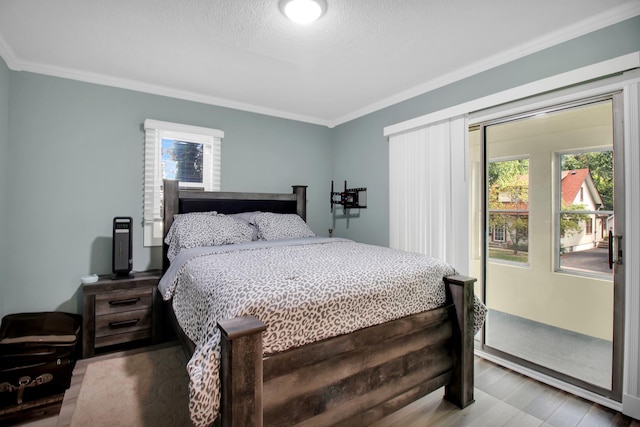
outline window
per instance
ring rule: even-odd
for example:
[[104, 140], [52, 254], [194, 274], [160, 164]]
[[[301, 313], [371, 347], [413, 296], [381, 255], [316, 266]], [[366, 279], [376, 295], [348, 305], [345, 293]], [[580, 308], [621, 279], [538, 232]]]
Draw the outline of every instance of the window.
[[490, 162], [488, 166], [488, 202], [489, 226], [493, 228], [493, 241], [501, 244], [497, 245], [490, 245], [489, 252], [489, 258], [493, 261], [506, 261], [526, 264], [528, 260], [529, 210], [529, 158]]
[[180, 188], [195, 188], [210, 191], [220, 191], [221, 140], [224, 136], [223, 132], [219, 130], [147, 119], [144, 123], [145, 133], [144, 215], [144, 246], [157, 246], [162, 244], [163, 231], [162, 226], [162, 198], [163, 194], [162, 183], [163, 179], [178, 179]]
[[[573, 274], [587, 274], [610, 275], [607, 265], [608, 250], [597, 247], [608, 237], [604, 234], [606, 224], [614, 220], [613, 204], [614, 172], [613, 151], [609, 149], [599, 149], [595, 146], [593, 150], [562, 153], [557, 154], [560, 168], [558, 211], [556, 215], [558, 235], [557, 239], [559, 251], [556, 261], [556, 269]], [[611, 121], [612, 113], [611, 101], [598, 104], [602, 111], [601, 115]], [[581, 265], [577, 260], [589, 253], [595, 261], [587, 265]], [[589, 124], [594, 120], [585, 121]]]
[[204, 188], [204, 144], [176, 139], [161, 138], [161, 161], [163, 176], [166, 179], [177, 179], [182, 185], [200, 188]]

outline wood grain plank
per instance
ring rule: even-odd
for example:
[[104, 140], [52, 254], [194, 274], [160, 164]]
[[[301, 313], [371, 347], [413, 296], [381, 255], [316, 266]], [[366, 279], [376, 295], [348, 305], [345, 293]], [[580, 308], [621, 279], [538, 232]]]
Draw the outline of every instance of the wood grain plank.
[[[347, 353], [343, 353], [333, 358], [322, 360], [313, 365], [305, 365], [296, 370], [293, 366], [289, 372], [264, 382], [264, 386], [268, 396], [265, 400], [265, 406], [278, 406], [284, 402], [294, 399], [298, 396], [330, 385], [340, 380], [356, 374], [364, 370], [369, 369], [399, 358], [409, 353], [438, 344], [444, 345], [451, 334], [451, 324], [443, 324], [430, 328], [429, 333], [417, 333], [393, 340], [386, 340], [367, 347], [359, 348]], [[331, 345], [330, 339], [326, 344]]]
[[443, 322], [451, 315], [448, 306], [437, 309], [409, 316], [390, 322], [359, 330], [347, 335], [343, 335], [307, 345], [303, 347], [286, 351], [265, 357], [265, 382], [289, 372], [293, 367], [300, 368], [309, 365], [313, 365], [325, 360], [331, 360], [343, 354], [385, 341], [404, 336], [418, 330], [426, 330]]
[[[382, 405], [401, 394], [433, 379], [437, 378], [428, 388], [434, 389], [440, 387], [450, 378], [451, 362], [449, 350], [443, 346], [437, 349], [431, 348], [419, 350], [398, 358], [391, 359], [381, 364], [358, 370], [354, 374], [300, 394], [292, 395], [290, 401], [285, 401], [278, 405], [269, 406], [265, 402], [265, 424], [270, 426], [305, 425], [335, 425], [346, 418], [351, 418], [351, 425], [363, 425], [364, 420], [370, 421], [379, 418], [396, 409], [395, 405], [389, 404], [390, 411], [381, 406], [377, 411], [368, 412], [369, 409]], [[272, 394], [265, 384], [266, 396]]]
[[241, 427], [250, 426], [261, 427], [263, 423], [262, 400], [262, 380], [263, 376], [262, 363], [262, 332], [266, 329], [266, 325], [254, 317], [247, 316], [217, 323], [221, 332], [221, 364], [220, 368], [221, 388], [221, 426], [226, 427]]

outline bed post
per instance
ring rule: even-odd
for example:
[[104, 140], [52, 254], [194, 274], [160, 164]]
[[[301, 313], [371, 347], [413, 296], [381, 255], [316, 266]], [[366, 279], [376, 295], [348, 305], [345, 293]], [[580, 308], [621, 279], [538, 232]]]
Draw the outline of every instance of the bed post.
[[179, 213], [179, 182], [176, 180], [163, 180], [163, 236], [162, 240], [163, 252], [163, 257], [162, 261], [163, 269], [165, 273], [169, 266], [169, 262], [167, 258], [168, 245], [164, 242], [164, 238], [168, 232], [174, 220], [174, 214]]
[[293, 193], [296, 194], [296, 211], [299, 216], [306, 222], [306, 193], [307, 185], [292, 185]]
[[474, 316], [474, 286], [475, 278], [458, 275], [444, 277], [447, 290], [447, 298], [451, 300], [455, 306], [457, 322], [454, 322], [454, 368], [451, 382], [445, 386], [445, 398], [463, 409], [474, 401], [474, 347], [473, 338]]
[[221, 385], [221, 401], [220, 414], [222, 427], [243, 427], [250, 426], [261, 427], [263, 422], [262, 401], [263, 380], [262, 349], [262, 332], [266, 329], [266, 325], [257, 318], [250, 316], [243, 316], [217, 322], [221, 332], [221, 367], [220, 371]]

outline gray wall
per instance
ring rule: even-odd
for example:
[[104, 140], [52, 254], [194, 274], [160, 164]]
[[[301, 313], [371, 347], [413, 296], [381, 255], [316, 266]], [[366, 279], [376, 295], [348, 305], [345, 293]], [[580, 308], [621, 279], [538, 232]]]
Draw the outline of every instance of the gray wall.
[[9, 247], [6, 236], [7, 223], [7, 204], [8, 174], [7, 163], [9, 148], [9, 77], [10, 73], [4, 61], [0, 58], [0, 314], [6, 312], [5, 305], [4, 288], [3, 284], [6, 270], [6, 257]]
[[640, 50], [640, 20], [639, 16], [528, 56], [378, 111], [336, 127], [334, 131], [334, 178], [341, 185], [347, 179], [350, 186], [367, 187], [368, 209], [350, 211], [352, 215], [359, 215], [359, 218], [346, 218], [340, 215], [341, 211], [332, 218], [335, 228], [334, 235], [369, 243], [387, 246], [389, 242], [388, 145], [387, 139], [382, 135], [384, 127], [501, 91], [567, 71]]
[[[386, 126], [561, 72], [640, 50], [640, 17], [629, 20], [485, 72], [344, 124], [333, 129], [207, 105], [29, 73], [11, 71], [0, 61], [0, 276], [0, 316], [11, 312], [59, 309], [80, 312], [79, 277], [89, 273], [108, 273], [111, 268], [111, 225], [114, 215], [134, 216], [134, 270], [160, 267], [160, 248], [143, 248], [141, 232], [144, 120], [150, 118], [224, 130], [222, 189], [232, 191], [289, 191], [292, 184], [308, 184], [308, 223], [317, 234], [326, 235], [328, 228], [333, 227], [336, 235], [372, 244], [388, 245], [388, 146], [382, 130]], [[344, 217], [340, 208], [330, 215], [327, 199], [331, 178], [339, 190], [347, 179], [350, 186], [368, 186], [368, 209], [351, 212], [354, 217]]]
[[132, 216], [134, 220], [134, 271], [161, 267], [161, 248], [146, 248], [142, 246], [143, 121], [148, 118], [214, 128], [224, 130], [223, 148], [222, 191], [243, 191], [291, 192], [291, 184], [308, 184], [308, 223], [320, 234], [327, 229], [329, 218], [317, 209], [327, 196], [324, 190], [331, 177], [332, 148], [329, 128], [229, 109], [24, 72], [11, 72], [9, 78], [12, 96], [9, 100], [11, 119], [9, 131], [8, 163], [1, 170], [11, 176], [12, 185], [6, 188], [3, 203], [6, 228], [2, 246], [7, 253], [1, 276], [0, 291], [4, 303], [3, 313], [57, 309], [75, 312], [80, 310], [80, 276], [90, 273], [109, 273], [111, 269], [111, 229], [113, 216]]

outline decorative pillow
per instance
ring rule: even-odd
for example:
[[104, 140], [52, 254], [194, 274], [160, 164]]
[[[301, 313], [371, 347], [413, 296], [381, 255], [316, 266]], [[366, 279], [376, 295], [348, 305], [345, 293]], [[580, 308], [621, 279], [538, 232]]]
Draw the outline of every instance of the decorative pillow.
[[[209, 216], [217, 215], [217, 211], [206, 211], [204, 212], [192, 212], [184, 214], [174, 214], [174, 221], [169, 231], [165, 237], [165, 243], [170, 245], [171, 240], [173, 240], [175, 234], [175, 230], [181, 227], [173, 227], [179, 218], [186, 218], [194, 216], [205, 215], [211, 215]], [[180, 220], [185, 222], [185, 219]]]
[[229, 216], [233, 217], [245, 223], [251, 227], [252, 231], [252, 241], [259, 240], [259, 233], [257, 228], [252, 222], [255, 215], [260, 213], [260, 211], [255, 211], [251, 212], [246, 212], [231, 214]]
[[296, 214], [280, 214], [263, 212], [253, 216], [253, 223], [257, 226], [261, 240], [274, 240], [295, 238], [302, 237], [311, 237], [316, 236], [304, 221]]
[[194, 214], [185, 214], [176, 216], [165, 241], [170, 246], [166, 255], [171, 262], [182, 249], [207, 246], [214, 246], [247, 242], [251, 240], [252, 232], [251, 227], [243, 222], [230, 216], [219, 214], [212, 215]]

